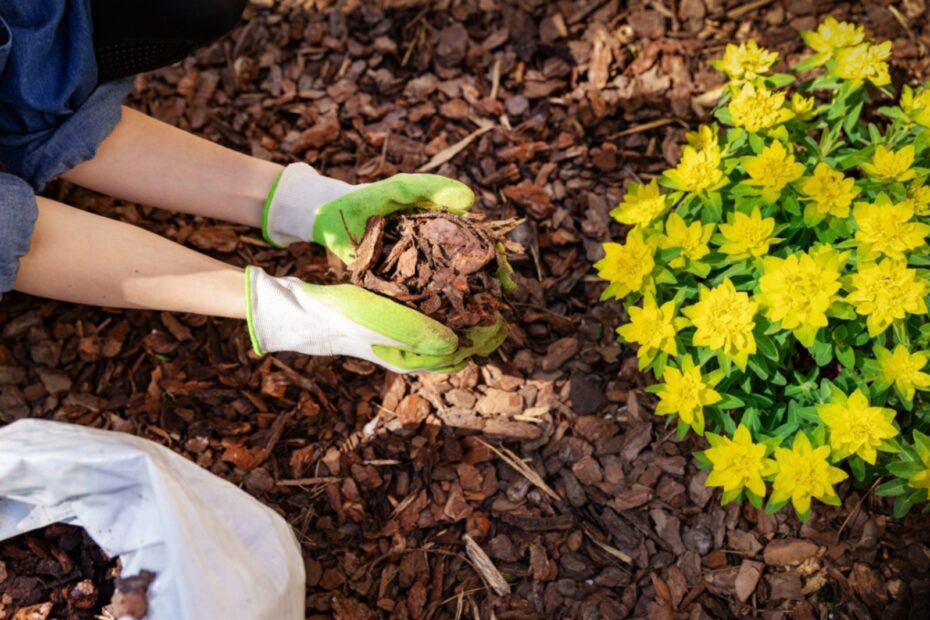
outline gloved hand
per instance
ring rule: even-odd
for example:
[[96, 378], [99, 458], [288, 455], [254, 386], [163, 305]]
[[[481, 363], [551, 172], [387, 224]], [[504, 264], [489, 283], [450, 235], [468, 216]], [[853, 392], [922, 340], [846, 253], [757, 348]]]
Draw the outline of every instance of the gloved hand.
[[326, 247], [347, 264], [355, 259], [355, 245], [363, 239], [368, 219], [375, 215], [387, 215], [396, 211], [411, 208], [446, 211], [456, 214], [463, 214], [469, 210], [474, 200], [474, 193], [469, 187], [455, 180], [433, 174], [400, 174], [372, 184], [353, 185], [320, 175], [305, 162], [288, 165], [270, 192], [264, 206], [262, 228], [265, 239], [274, 246], [281, 247], [299, 241], [314, 241]]
[[465, 334], [471, 344], [460, 347], [458, 337], [446, 326], [412, 309], [354, 285], [313, 285], [292, 277], [272, 277], [258, 267], [248, 267], [245, 274], [248, 306], [247, 319], [253, 349], [259, 354], [276, 351], [291, 351], [314, 355], [345, 355], [367, 360], [399, 373], [419, 371], [454, 372], [465, 366], [469, 356], [489, 356], [506, 339], [507, 327], [502, 317], [492, 326], [471, 328]]

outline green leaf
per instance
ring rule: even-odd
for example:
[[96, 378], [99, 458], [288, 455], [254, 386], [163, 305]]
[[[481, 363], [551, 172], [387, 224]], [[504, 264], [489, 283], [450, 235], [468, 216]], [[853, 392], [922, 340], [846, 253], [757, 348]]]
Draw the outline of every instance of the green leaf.
[[758, 350], [767, 358], [776, 362], [779, 360], [779, 352], [773, 340], [765, 335], [755, 335]]
[[742, 494], [742, 490], [738, 489], [734, 489], [723, 493], [721, 499], [721, 505], [725, 505], [731, 503], [738, 498]]
[[733, 124], [731, 113], [727, 107], [718, 107], [714, 112], [714, 117], [722, 123], [726, 125], [732, 126]]
[[856, 480], [860, 482], [865, 481], [865, 463], [860, 457], [852, 456], [847, 461], [851, 471]]
[[865, 101], [859, 101], [847, 114], [846, 118], [844, 119], [843, 126], [844, 130], [849, 134], [854, 126], [858, 123], [864, 102]]
[[894, 497], [903, 494], [910, 488], [905, 480], [901, 479], [894, 479], [879, 486], [876, 490], [876, 495], [883, 497]]
[[698, 466], [702, 469], [712, 469], [712, 463], [703, 451], [693, 453], [693, 456]]
[[796, 81], [796, 79], [794, 75], [782, 73], [777, 73], [766, 78], [766, 82], [774, 88], [781, 88], [790, 84]]
[[855, 350], [847, 345], [837, 345], [836, 350], [835, 348], [837, 358], [843, 366], [850, 369], [854, 369], [856, 364], [856, 359]]
[[926, 499], [927, 492], [923, 489], [918, 489], [902, 495], [898, 496], [895, 502], [893, 510], [893, 516], [899, 519], [905, 516], [915, 504]]
[[722, 410], [727, 410], [740, 408], [745, 406], [745, 402], [739, 398], [730, 394], [721, 394], [722, 399], [713, 406]]
[[797, 73], [805, 73], [822, 65], [830, 57], [830, 53], [823, 53], [819, 54], [816, 54], [804, 59], [791, 69]]
[[762, 152], [765, 146], [765, 143], [763, 139], [760, 135], [754, 133], [750, 133], [748, 137], [750, 146], [752, 150], [756, 155]]
[[832, 343], [822, 340], [824, 330], [821, 330], [818, 335], [811, 350], [813, 356], [816, 363], [819, 367], [823, 367], [829, 364], [833, 359], [833, 347]]
[[899, 478], [905, 479], [909, 479], [924, 470], [924, 467], [920, 464], [910, 461], [905, 461], [901, 460], [887, 464], [888, 472]]
[[759, 361], [755, 355], [749, 358], [747, 366], [754, 373], [762, 380], [765, 381], [769, 378], [768, 367]]
[[772, 503], [774, 502], [770, 501], [766, 503], [765, 509], [765, 513], [769, 515], [773, 515], [779, 511], [789, 502], [785, 501]]

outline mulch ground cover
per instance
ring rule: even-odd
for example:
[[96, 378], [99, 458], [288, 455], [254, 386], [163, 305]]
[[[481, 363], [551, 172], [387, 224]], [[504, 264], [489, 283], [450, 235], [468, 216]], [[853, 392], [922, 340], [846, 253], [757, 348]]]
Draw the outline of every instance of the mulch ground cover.
[[[685, 130], [708, 118], [723, 77], [707, 65], [730, 42], [752, 36], [791, 59], [801, 52], [800, 31], [813, 28], [826, 13], [865, 24], [872, 38], [894, 40], [896, 84], [930, 77], [925, 0], [895, 2], [725, 1], [511, 0], [328, 2], [253, 0], [237, 31], [179, 65], [137, 79], [131, 105], [220, 143], [283, 163], [305, 160], [327, 174], [358, 183], [422, 169], [457, 178], [476, 188], [476, 211], [490, 220], [524, 219], [509, 236], [526, 250], [512, 258], [519, 282], [511, 338], [491, 360], [451, 376], [399, 377], [361, 361], [282, 354], [256, 358], [241, 322], [160, 313], [115, 311], [79, 307], [11, 294], [0, 305], [0, 424], [24, 417], [50, 418], [137, 434], [162, 443], [248, 491], [283, 514], [296, 530], [306, 558], [308, 618], [729, 618], [921, 618], [930, 602], [930, 528], [921, 514], [894, 521], [887, 503], [868, 489], [843, 485], [844, 507], [818, 510], [806, 526], [788, 513], [768, 517], [747, 506], [722, 506], [688, 456], [700, 442], [673, 442], [674, 428], [653, 417], [633, 352], [613, 339], [622, 314], [618, 303], [597, 303], [603, 285], [591, 271], [603, 241], [623, 236], [608, 214], [630, 179], [650, 178], [675, 162]], [[257, 231], [119, 202], [62, 184], [52, 191], [57, 198], [149, 229], [230, 262], [322, 282], [345, 276], [315, 245], [268, 248]], [[0, 618], [12, 618], [11, 601], [3, 595]], [[0, 593], [15, 579], [0, 570]]]

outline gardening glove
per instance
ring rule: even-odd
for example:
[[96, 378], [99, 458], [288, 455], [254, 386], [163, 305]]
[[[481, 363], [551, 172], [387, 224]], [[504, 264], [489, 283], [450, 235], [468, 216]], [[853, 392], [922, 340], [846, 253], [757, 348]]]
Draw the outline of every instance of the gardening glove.
[[258, 267], [248, 267], [245, 272], [247, 295], [247, 320], [253, 348], [260, 355], [266, 352], [291, 351], [312, 355], [344, 355], [367, 360], [399, 373], [419, 371], [453, 372], [463, 367], [471, 355], [489, 356], [506, 338], [508, 328], [501, 316], [494, 325], [471, 328], [463, 334], [471, 343], [460, 348], [458, 338], [452, 330], [425, 315], [391, 300], [353, 285], [315, 285], [290, 277], [272, 277]]
[[364, 236], [368, 219], [376, 215], [384, 216], [400, 210], [421, 209], [444, 211], [461, 215], [469, 210], [474, 200], [474, 192], [464, 184], [442, 176], [427, 174], [400, 174], [372, 184], [352, 185], [339, 180], [320, 175], [307, 163], [295, 163], [287, 166], [271, 190], [264, 206], [262, 224], [263, 237], [275, 247], [282, 247], [298, 241], [314, 241], [326, 247], [347, 264], [355, 260], [355, 248]]

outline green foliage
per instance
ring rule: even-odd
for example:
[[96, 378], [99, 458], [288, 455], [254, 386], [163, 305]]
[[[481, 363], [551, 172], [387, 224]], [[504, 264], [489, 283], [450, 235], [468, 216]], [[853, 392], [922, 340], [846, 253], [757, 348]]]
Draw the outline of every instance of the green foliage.
[[849, 476], [852, 484], [864, 488], [881, 476], [880, 495], [896, 498], [896, 515], [927, 499], [930, 476], [930, 398], [928, 307], [930, 256], [926, 243], [930, 222], [930, 87], [904, 90], [898, 105], [888, 105], [888, 44], [870, 44], [858, 26], [834, 22], [804, 36], [816, 52], [789, 72], [767, 75], [779, 57], [752, 42], [730, 46], [715, 65], [732, 79], [713, 116], [719, 122], [688, 134], [679, 164], [645, 187], [634, 184], [612, 215], [633, 228], [625, 244], [607, 243], [598, 274], [612, 283], [604, 295], [624, 300], [630, 320], [617, 330], [622, 340], [637, 345], [641, 369], [651, 371], [660, 383], [649, 390], [658, 396], [657, 415], [675, 416], [679, 436], [707, 431], [712, 447], [695, 458], [711, 472], [708, 485], [723, 487], [723, 501], [747, 500], [760, 507], [771, 483], [766, 510], [775, 512], [790, 502], [801, 517], [809, 515], [811, 498], [838, 506], [834, 485]]

